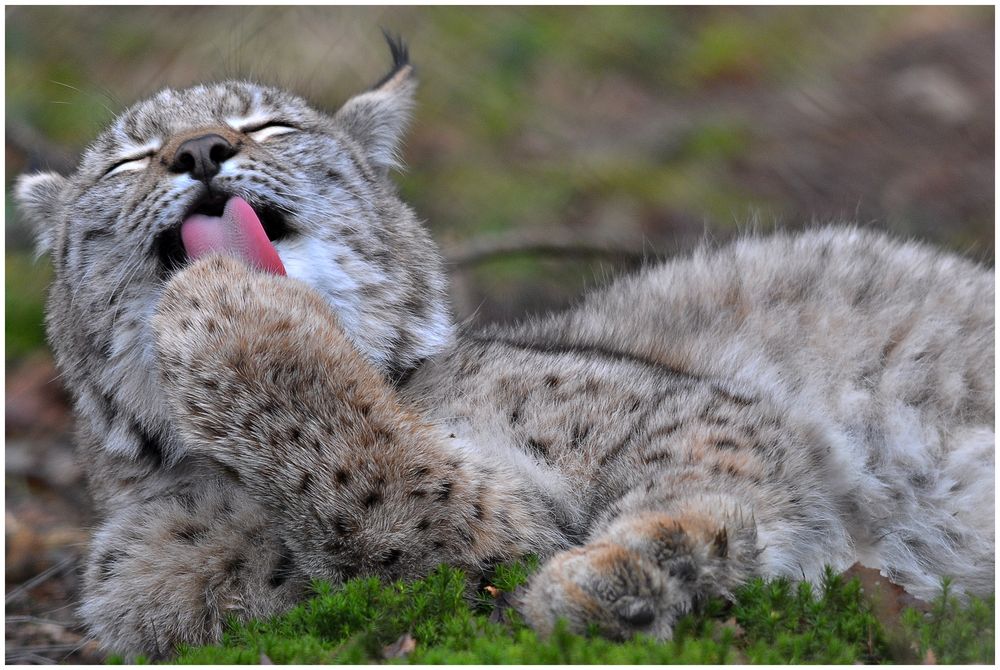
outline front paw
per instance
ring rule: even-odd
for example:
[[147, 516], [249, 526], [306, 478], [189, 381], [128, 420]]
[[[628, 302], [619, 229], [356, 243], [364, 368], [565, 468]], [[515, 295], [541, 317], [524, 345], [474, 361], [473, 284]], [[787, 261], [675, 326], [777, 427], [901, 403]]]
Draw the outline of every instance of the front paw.
[[307, 285], [293, 279], [254, 271], [238, 260], [223, 256], [211, 256], [197, 261], [173, 277], [167, 284], [152, 321], [161, 376], [168, 389], [191, 383], [203, 383], [225, 372], [242, 366], [262, 370], [274, 365], [282, 367], [294, 360], [300, 360], [323, 339], [336, 338], [341, 333], [337, 320], [324, 300]]
[[225, 256], [211, 256], [197, 261], [178, 273], [167, 283], [151, 323], [161, 353], [181, 355], [192, 350], [198, 350], [229, 337], [240, 336], [254, 338], [258, 335], [273, 336], [290, 330], [297, 324], [306, 335], [313, 329], [337, 328], [336, 321], [329, 307], [316, 292], [304, 283], [286, 277], [262, 273], [233, 258]]
[[306, 284], [289, 278], [254, 271], [240, 261], [218, 255], [196, 261], [168, 282], [152, 322], [155, 337], [158, 371], [166, 399], [182, 435], [195, 447], [210, 442], [219, 446], [240, 439], [250, 444], [264, 440], [263, 428], [274, 429], [278, 424], [262, 419], [269, 415], [298, 417], [303, 414], [299, 406], [331, 394], [325, 382], [339, 368], [342, 377], [353, 379], [367, 373], [326, 302]]
[[520, 608], [530, 625], [544, 635], [550, 633], [559, 619], [564, 619], [572, 632], [584, 633], [594, 625], [603, 636], [615, 639], [625, 639], [641, 633], [660, 639], [670, 639], [675, 621], [701, 600], [712, 595], [725, 594], [745, 576], [744, 572], [750, 568], [749, 554], [741, 548], [751, 546], [754, 536], [751, 529], [738, 528], [735, 538], [741, 549], [736, 556], [732, 553], [731, 536], [725, 525], [710, 518], [688, 514], [680, 517], [657, 513], [644, 513], [619, 519], [586, 545], [555, 555], [532, 580]]
[[571, 631], [585, 634], [592, 625], [605, 637], [618, 640], [627, 639], [640, 632], [662, 639], [669, 639], [676, 614], [668, 606], [666, 580], [655, 564], [639, 554], [614, 542], [595, 542], [557, 554], [534, 577], [521, 601], [520, 610], [531, 627], [544, 636], [550, 634], [559, 620], [564, 620]]

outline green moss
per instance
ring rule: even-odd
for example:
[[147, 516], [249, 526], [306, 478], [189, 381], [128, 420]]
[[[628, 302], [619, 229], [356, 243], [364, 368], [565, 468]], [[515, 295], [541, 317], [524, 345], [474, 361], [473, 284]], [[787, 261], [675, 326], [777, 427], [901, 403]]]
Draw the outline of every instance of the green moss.
[[[228, 664], [259, 663], [263, 655], [275, 663], [359, 663], [382, 662], [429, 664], [489, 664], [784, 663], [819, 663], [894, 662], [881, 626], [872, 613], [856, 580], [846, 582], [829, 571], [819, 587], [780, 580], [753, 580], [737, 593], [733, 605], [716, 599], [705, 604], [699, 614], [686, 616], [677, 623], [673, 640], [661, 643], [641, 636], [623, 643], [570, 633], [561, 624], [548, 639], [539, 639], [510, 608], [490, 617], [493, 601], [482, 594], [476, 607], [464, 598], [466, 582], [462, 572], [442, 566], [425, 580], [384, 585], [373, 579], [354, 580], [337, 589], [318, 582], [315, 597], [283, 616], [267, 621], [231, 626], [220, 646], [183, 649], [178, 663]], [[963, 607], [945, 593], [928, 617], [909, 611], [905, 616], [914, 648], [934, 650], [940, 662], [993, 662], [993, 598]], [[523, 584], [537, 563], [499, 566], [491, 580], [506, 592]], [[386, 647], [406, 635], [412, 636], [416, 647], [404, 657], [386, 658]]]
[[530, 576], [539, 566], [539, 562], [536, 556], [530, 556], [525, 560], [512, 563], [498, 565], [491, 576], [490, 582], [501, 591], [512, 592], [522, 585], [526, 584]]
[[862, 598], [860, 585], [855, 579], [845, 584], [841, 578], [828, 571], [816, 594], [808, 582], [794, 586], [785, 580], [766, 581], [758, 579], [747, 584], [738, 595], [733, 615], [746, 632], [748, 643], [746, 653], [749, 661], [755, 663], [852, 663], [856, 661], [868, 662], [878, 660], [885, 650], [884, 638], [879, 624]]
[[908, 636], [913, 640], [912, 645], [921, 660], [931, 653], [938, 664], [993, 663], [995, 654], [995, 595], [984, 600], [972, 597], [964, 607], [950, 592], [950, 585], [945, 581], [941, 596], [933, 602], [930, 612], [925, 614], [913, 609], [906, 610], [902, 618], [903, 626]]

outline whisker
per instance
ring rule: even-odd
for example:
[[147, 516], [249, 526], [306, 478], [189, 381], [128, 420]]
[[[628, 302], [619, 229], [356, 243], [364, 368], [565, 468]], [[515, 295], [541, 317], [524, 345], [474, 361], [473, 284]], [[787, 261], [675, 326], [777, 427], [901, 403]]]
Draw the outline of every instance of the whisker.
[[[61, 86], [77, 92], [83, 95], [89, 95], [92, 97], [97, 98], [95, 96], [67, 83], [54, 80], [48, 80], [52, 83]], [[99, 103], [110, 115], [115, 116], [115, 112], [102, 102], [99, 101]]]

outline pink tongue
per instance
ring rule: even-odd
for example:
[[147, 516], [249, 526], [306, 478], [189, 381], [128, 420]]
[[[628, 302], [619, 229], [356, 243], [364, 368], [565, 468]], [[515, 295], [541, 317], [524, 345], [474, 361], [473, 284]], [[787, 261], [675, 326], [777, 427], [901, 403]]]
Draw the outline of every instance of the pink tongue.
[[210, 253], [230, 253], [268, 272], [281, 275], [287, 274], [276, 251], [266, 235], [258, 217], [250, 205], [241, 198], [233, 197], [226, 204], [221, 217], [196, 214], [186, 218], [181, 227], [181, 237], [187, 255], [193, 260]]

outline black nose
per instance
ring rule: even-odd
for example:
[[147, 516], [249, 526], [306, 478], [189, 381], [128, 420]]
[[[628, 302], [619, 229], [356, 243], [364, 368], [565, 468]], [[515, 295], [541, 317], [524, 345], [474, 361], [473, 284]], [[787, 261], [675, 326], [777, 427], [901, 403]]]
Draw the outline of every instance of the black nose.
[[218, 173], [223, 162], [237, 153], [236, 149], [222, 136], [215, 134], [208, 134], [187, 140], [180, 145], [175, 153], [170, 168], [175, 173], [188, 173], [196, 179], [207, 182]]

